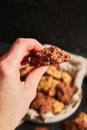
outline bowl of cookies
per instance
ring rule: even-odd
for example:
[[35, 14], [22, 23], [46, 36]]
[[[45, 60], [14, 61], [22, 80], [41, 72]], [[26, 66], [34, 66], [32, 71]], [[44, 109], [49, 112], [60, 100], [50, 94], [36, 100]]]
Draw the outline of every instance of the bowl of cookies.
[[[29, 59], [29, 65], [28, 65], [24, 67], [20, 70], [21, 75], [21, 79], [23, 79], [32, 68], [32, 67], [44, 65], [48, 66], [48, 70], [45, 72], [40, 81], [37, 88], [37, 93], [35, 98], [32, 102], [28, 111], [24, 119], [27, 120], [42, 123], [50, 123], [57, 122], [63, 120], [67, 118], [75, 112], [78, 108], [81, 102], [82, 96], [82, 83], [84, 78], [86, 74], [86, 65], [85, 58], [69, 53], [66, 52], [54, 46], [45, 45], [45, 48], [37, 53], [36, 55], [34, 51], [33, 53], [32, 51], [31, 56]], [[37, 58], [37, 62], [36, 60]]]

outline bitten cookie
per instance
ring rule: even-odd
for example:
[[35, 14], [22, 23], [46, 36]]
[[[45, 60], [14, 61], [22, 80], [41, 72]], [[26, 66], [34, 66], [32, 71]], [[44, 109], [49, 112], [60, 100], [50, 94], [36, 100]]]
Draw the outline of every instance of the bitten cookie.
[[68, 55], [65, 51], [64, 51], [60, 49], [61, 48], [54, 46], [49, 47], [47, 48], [46, 46], [43, 50], [39, 51], [35, 52], [36, 51], [31, 52], [29, 60], [29, 65], [32, 66], [46, 66], [53, 65], [57, 65], [63, 62], [71, 60], [70, 59], [69, 53]]

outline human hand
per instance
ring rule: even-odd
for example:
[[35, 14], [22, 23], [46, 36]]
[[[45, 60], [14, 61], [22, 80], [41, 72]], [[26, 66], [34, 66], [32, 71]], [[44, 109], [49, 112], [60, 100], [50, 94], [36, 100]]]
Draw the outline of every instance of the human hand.
[[21, 66], [21, 62], [22, 62], [24, 57], [28, 55], [31, 50], [35, 50], [37, 51], [42, 49], [42, 48], [41, 44], [37, 41], [33, 39], [26, 39], [20, 38], [18, 39], [17, 39], [10, 49], [5, 55], [0, 58], [0, 130], [11, 130], [15, 129], [19, 122], [24, 116], [28, 110], [29, 106], [31, 102], [34, 98], [36, 94], [36, 89], [41, 77], [43, 74], [47, 69], [47, 67], [39, 67], [32, 70], [27, 76], [25, 80], [26, 81], [21, 81], [20, 78], [20, 73], [19, 71]]

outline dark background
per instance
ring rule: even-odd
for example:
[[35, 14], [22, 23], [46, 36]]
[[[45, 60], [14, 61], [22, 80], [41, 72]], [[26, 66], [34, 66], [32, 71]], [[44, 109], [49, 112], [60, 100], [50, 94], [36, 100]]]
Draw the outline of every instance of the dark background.
[[[19, 37], [27, 37], [34, 38], [41, 42], [43, 44], [45, 43], [58, 45], [60, 47], [68, 51], [87, 57], [87, 0], [11, 0], [7, 0], [9, 1], [2, 0], [4, 1], [0, 1], [0, 56], [4, 54], [9, 48], [15, 39]], [[81, 104], [79, 108], [70, 118], [72, 118], [76, 115], [81, 111], [87, 111], [87, 103], [86, 99], [87, 91], [87, 80], [85, 79], [83, 83], [83, 99]], [[62, 122], [53, 124], [45, 125], [46, 126], [52, 130], [62, 130], [63, 128], [64, 121]], [[18, 130], [24, 130], [26, 129], [33, 130], [34, 127], [39, 125], [41, 124], [37, 124], [25, 122], [22, 126], [17, 129]]]
[[1, 44], [4, 43], [8, 44], [7, 43], [11, 45], [11, 44], [16, 38], [21, 37], [28, 37], [35, 38], [41, 42], [41, 43], [56, 44], [64, 49], [78, 53], [84, 53], [84, 50], [86, 53], [87, 47], [86, 43], [87, 41], [87, 0], [16, 0], [12, 1], [8, 0], [9, 1], [2, 0], [4, 1], [0, 1], [0, 38]]

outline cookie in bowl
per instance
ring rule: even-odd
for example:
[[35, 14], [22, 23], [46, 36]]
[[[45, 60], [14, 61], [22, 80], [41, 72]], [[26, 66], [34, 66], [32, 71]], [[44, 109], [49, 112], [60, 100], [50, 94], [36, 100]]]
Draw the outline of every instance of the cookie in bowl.
[[[58, 68], [60, 67], [54, 66], [49, 66], [48, 70], [46, 72], [42, 77], [37, 88], [37, 93], [36, 97], [33, 101], [30, 106], [30, 108], [32, 108], [39, 112], [39, 114], [43, 114], [44, 113], [42, 109], [43, 108], [45, 109], [45, 113], [49, 112], [53, 112], [51, 113], [56, 114], [62, 111], [63, 108], [64, 110], [64, 107], [67, 103], [67, 105], [71, 103], [72, 102], [72, 98], [74, 91], [73, 92], [73, 88], [74, 87], [70, 86], [72, 82], [72, 78], [70, 74], [67, 72], [66, 71], [66, 75], [69, 75], [65, 78], [67, 79], [65, 82], [63, 75], [63, 71], [65, 75], [65, 71], [64, 71], [60, 69]], [[54, 73], [57, 73], [57, 75], [60, 75], [58, 76], [54, 75]], [[68, 76], [69, 76], [70, 80], [68, 80]], [[49, 110], [47, 109], [45, 108], [49, 108]], [[51, 70], [52, 67], [52, 72]], [[54, 69], [54, 72], [53, 71]]]
[[[81, 102], [82, 96], [82, 90], [81, 88], [83, 79], [85, 75], [85, 72], [86, 68], [84, 62], [80, 57], [69, 53], [70, 57], [70, 61], [63, 63], [49, 66], [47, 71], [46, 72], [42, 77], [38, 85], [37, 90], [37, 94], [43, 95], [43, 102], [46, 102], [40, 105], [39, 103], [43, 103], [36, 100], [38, 99], [35, 99], [39, 96], [36, 95], [36, 97], [32, 102], [27, 114], [27, 119], [25, 116], [25, 120], [30, 120], [35, 122], [44, 123], [51, 123], [60, 121], [65, 119], [71, 115], [76, 111], [79, 106]], [[38, 108], [36, 108], [36, 105], [35, 105], [38, 101], [38, 106]], [[45, 105], [49, 104], [49, 107]], [[44, 110], [46, 107], [46, 111]], [[81, 59], [81, 61], [79, 60]], [[34, 67], [36, 67], [35, 65]], [[61, 102], [61, 106], [60, 104]], [[46, 103], [47, 102], [49, 103]], [[32, 104], [33, 103], [33, 106]], [[44, 107], [43, 105], [44, 104]], [[39, 107], [40, 106], [40, 109]]]
[[50, 112], [52, 112], [54, 114], [61, 112], [64, 107], [64, 104], [61, 102], [49, 96], [44, 94], [45, 93], [39, 92], [38, 91], [35, 99], [34, 99], [30, 106], [30, 108], [35, 109], [39, 114], [40, 115]]
[[[82, 91], [80, 91], [81, 89], [81, 84], [78, 84], [78, 79], [81, 80], [79, 83], [83, 83], [82, 82], [82, 78], [76, 76], [83, 70], [79, 70], [78, 67], [81, 65], [82, 68], [82, 64], [74, 65], [76, 64], [71, 61], [68, 63], [67, 61], [64, 65], [63, 63], [59, 65], [60, 64], [53, 66], [49, 66], [47, 71], [45, 72], [40, 81], [37, 88], [37, 93], [41, 93], [45, 96], [50, 98], [51, 100], [55, 101], [54, 110], [53, 109], [53, 105], [51, 105], [49, 106], [51, 107], [48, 112], [41, 112], [41, 113], [35, 108], [34, 107], [36, 106], [31, 107], [32, 105], [32, 103], [34, 104], [37, 101], [36, 98], [34, 100], [31, 104], [31, 105], [28, 112], [27, 114], [27, 118], [24, 119], [35, 121], [33, 122], [47, 123], [51, 123], [60, 121], [67, 118], [68, 117], [74, 113], [79, 106], [82, 98]], [[41, 108], [42, 106], [44, 104], [41, 104]], [[47, 102], [47, 100], [44, 101]], [[45, 102], [46, 106], [48, 103], [46, 104]], [[51, 103], [53, 104], [53, 102]], [[36, 96], [37, 98], [37, 95]]]

